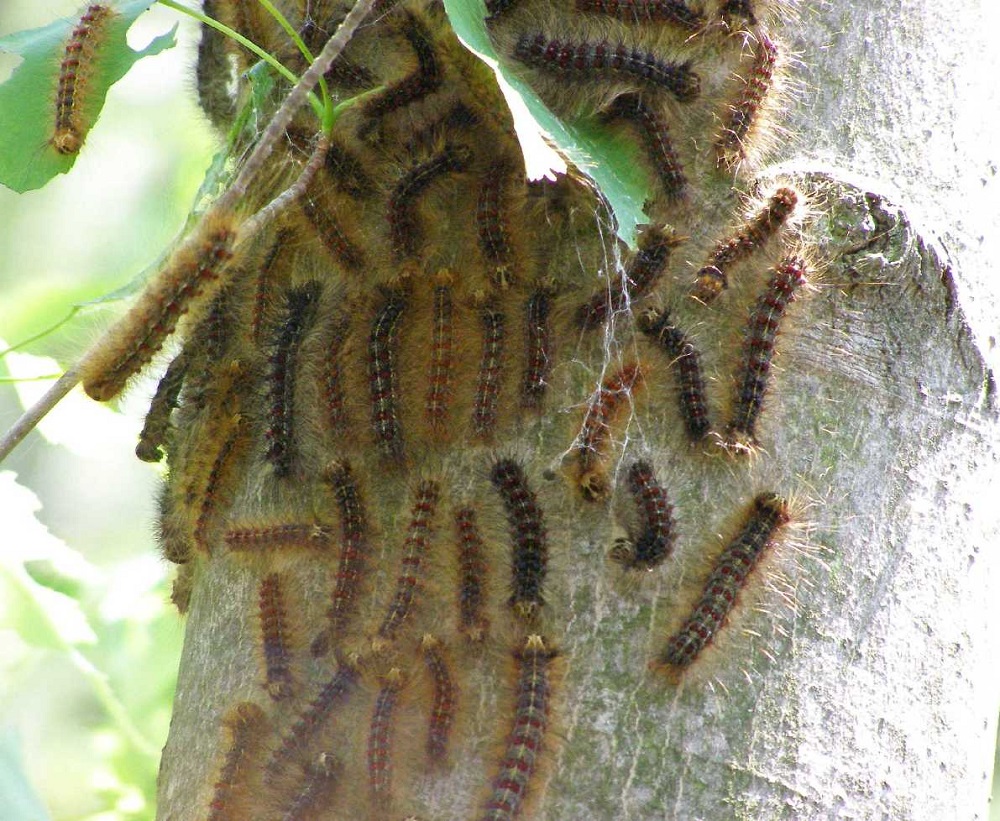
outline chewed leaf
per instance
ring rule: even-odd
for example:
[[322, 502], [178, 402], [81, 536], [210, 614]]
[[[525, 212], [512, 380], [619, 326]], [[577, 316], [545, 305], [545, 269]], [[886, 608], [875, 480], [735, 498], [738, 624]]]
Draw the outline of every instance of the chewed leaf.
[[[136, 18], [152, 5], [153, 0], [124, 0], [117, 3], [92, 4], [80, 10], [82, 17], [64, 18], [40, 28], [15, 33], [0, 39], [0, 50], [20, 56], [23, 61], [0, 87], [0, 121], [5, 125], [0, 131], [0, 183], [20, 193], [42, 187], [58, 174], [67, 172], [74, 164], [78, 150], [67, 150], [83, 140], [102, 110], [108, 88], [126, 74], [138, 59], [160, 53], [176, 44], [175, 29], [152, 40], [144, 49], [135, 52], [126, 43], [126, 33]], [[55, 138], [61, 123], [64, 129], [69, 118], [78, 133], [70, 142], [61, 143]], [[92, 12], [96, 7], [108, 10], [98, 15]]]
[[[644, 204], [652, 195], [648, 180], [632, 157], [622, 150], [622, 139], [583, 121], [570, 123], [556, 116], [542, 101], [530, 85], [500, 65], [499, 71], [503, 78], [520, 96], [540, 130], [553, 142], [560, 153], [591, 179], [610, 204], [618, 223], [618, 234], [631, 245], [635, 246], [636, 226], [650, 221], [643, 209]], [[480, 0], [445, 0], [445, 6], [453, 28], [466, 46], [492, 66], [499, 64], [499, 59], [486, 31], [485, 10]]]

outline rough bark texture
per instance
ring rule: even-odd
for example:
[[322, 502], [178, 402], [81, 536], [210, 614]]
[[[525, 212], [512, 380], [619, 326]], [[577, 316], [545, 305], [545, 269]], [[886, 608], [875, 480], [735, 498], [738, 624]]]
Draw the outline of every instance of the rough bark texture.
[[[761, 433], [764, 449], [748, 463], [694, 458], [677, 435], [674, 405], [653, 399], [620, 436], [634, 453], [653, 452], [677, 508], [678, 557], [668, 570], [636, 584], [610, 567], [605, 553], [621, 529], [608, 509], [593, 510], [567, 494], [563, 477], [536, 483], [553, 542], [548, 611], [560, 614], [548, 627], [564, 659], [546, 787], [532, 818], [553, 819], [983, 818], [997, 702], [988, 664], [998, 648], [987, 632], [998, 513], [985, 508], [983, 488], [997, 476], [996, 389], [960, 303], [965, 292], [976, 294], [984, 279], [962, 276], [967, 256], [949, 260], [918, 233], [897, 201], [887, 200], [874, 185], [855, 184], [815, 170], [782, 175], [810, 196], [818, 216], [811, 230], [821, 273], [799, 305], [775, 359], [780, 398], [771, 398]], [[915, 167], [923, 153], [919, 137], [890, 138], [880, 120], [917, 129], [916, 85], [899, 55], [938, 43], [936, 23], [893, 8], [833, 4], [821, 14], [805, 8], [794, 35], [801, 38], [813, 105], [795, 109], [789, 128], [807, 148], [866, 143], [873, 151], [859, 162], [866, 175]], [[238, 701], [260, 701], [256, 599], [260, 568], [216, 560], [201, 562], [191, 605], [172, 728], [161, 770], [159, 818], [202, 818], [219, 763], [220, 719]], [[768, 584], [751, 592], [745, 612], [678, 686], [647, 670], [703, 573], [703, 555], [732, 532], [734, 516], [754, 493], [771, 489], [792, 496], [799, 529], [768, 564]], [[399, 810], [426, 818], [474, 817], [495, 767], [490, 738], [502, 738], [507, 680], [473, 672], [465, 689], [477, 694], [468, 718], [478, 742], [462, 750], [447, 778], [412, 780]], [[555, 414], [514, 447], [541, 475], [567, 448], [565, 414]], [[296, 562], [305, 623], [321, 624], [329, 587], [326, 570]], [[834, 80], [858, 64], [858, 37], [868, 30], [894, 34], [871, 41], [871, 70], [888, 93]], [[710, 373], [723, 395], [740, 338], [714, 338]], [[483, 460], [457, 452], [439, 468], [459, 486], [482, 480]], [[552, 407], [569, 408], [593, 386], [592, 373], [567, 373], [552, 381], [561, 392]], [[329, 677], [329, 666], [309, 660], [301, 672], [315, 686]], [[945, 123], [940, 97], [928, 105]], [[699, 236], [694, 246], [708, 250], [712, 236]], [[396, 510], [381, 513], [387, 532]], [[626, 328], [618, 342], [637, 344]], [[499, 510], [490, 526], [504, 532]], [[368, 713], [369, 699], [351, 708]]]

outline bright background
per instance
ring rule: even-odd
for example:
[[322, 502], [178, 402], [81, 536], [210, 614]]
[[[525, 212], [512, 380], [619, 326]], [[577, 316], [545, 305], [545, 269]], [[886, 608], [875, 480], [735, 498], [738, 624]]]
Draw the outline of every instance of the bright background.
[[[133, 387], [119, 408], [107, 408], [85, 398], [78, 388], [0, 468], [0, 815], [4, 821], [27, 819], [152, 819], [159, 754], [167, 733], [184, 624], [169, 601], [171, 567], [157, 555], [154, 540], [154, 501], [161, 468], [140, 463], [132, 453], [156, 377]], [[127, 77], [111, 89], [102, 119], [90, 134], [73, 171], [38, 191], [19, 196], [0, 187], [0, 351], [34, 336], [65, 318], [74, 306], [121, 288], [155, 260], [180, 228], [217, 143], [196, 104], [193, 63], [197, 32], [186, 19], [180, 26], [181, 47], [139, 62]], [[5, 430], [52, 382], [23, 379], [60, 373], [122, 308], [119, 302], [83, 310], [64, 326], [0, 360], [0, 430]], [[60, 16], [79, 16], [77, 0], [5, 0], [0, 5], [0, 35], [45, 24]], [[160, 8], [141, 17], [130, 33], [130, 45], [140, 47], [178, 21], [178, 14]], [[0, 79], [5, 78], [16, 61], [0, 55]]]

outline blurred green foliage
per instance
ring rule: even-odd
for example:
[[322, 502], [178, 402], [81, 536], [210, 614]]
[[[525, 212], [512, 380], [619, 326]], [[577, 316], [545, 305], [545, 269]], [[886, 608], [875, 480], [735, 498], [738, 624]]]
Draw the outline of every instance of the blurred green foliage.
[[[0, 514], [5, 524], [0, 546], [0, 817], [7, 821], [29, 819], [127, 821], [153, 818], [158, 757], [167, 734], [184, 624], [168, 600], [172, 570], [156, 553], [153, 535], [153, 502], [160, 469], [138, 462], [132, 452], [152, 386], [149, 378], [135, 386], [116, 409], [107, 409], [74, 394], [0, 467]], [[58, 177], [43, 189], [19, 195], [0, 189], [0, 349], [38, 335], [73, 312], [73, 307], [118, 290], [154, 261], [182, 226], [217, 144], [194, 100], [193, 60], [198, 33], [190, 21], [180, 20], [179, 47], [139, 62], [109, 93], [100, 127], [91, 132], [71, 174]], [[77, 311], [70, 321], [0, 359], [0, 429], [6, 429], [47, 382], [30, 379], [57, 373], [73, 360], [120, 308], [118, 304]], [[41, 26], [60, 16], [79, 16], [78, 2], [13, 0], [0, 4], [0, 35]], [[140, 49], [178, 24], [180, 15], [157, 9], [141, 17], [129, 32], [130, 47]], [[0, 58], [0, 80], [9, 75], [17, 60]]]

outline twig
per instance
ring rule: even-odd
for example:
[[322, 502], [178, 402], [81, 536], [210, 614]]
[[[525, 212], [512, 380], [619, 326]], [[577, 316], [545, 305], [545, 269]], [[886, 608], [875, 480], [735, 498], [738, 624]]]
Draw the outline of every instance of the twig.
[[371, 10], [375, 0], [358, 0], [318, 56], [290, 92], [268, 124], [233, 184], [220, 197], [214, 207], [224, 211], [232, 211], [244, 197], [251, 182], [270, 155], [278, 141], [284, 133], [292, 118], [305, 101], [307, 96], [343, 50], [355, 31]]
[[44, 394], [42, 398], [26, 411], [0, 439], [0, 463], [19, 444], [47, 413], [73, 389], [80, 380], [79, 365], [74, 365], [68, 369], [50, 389]]

